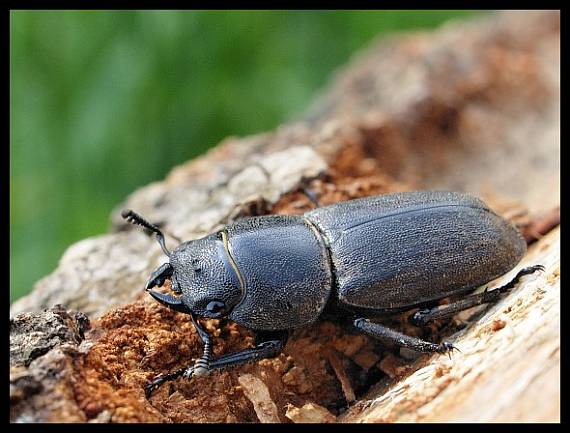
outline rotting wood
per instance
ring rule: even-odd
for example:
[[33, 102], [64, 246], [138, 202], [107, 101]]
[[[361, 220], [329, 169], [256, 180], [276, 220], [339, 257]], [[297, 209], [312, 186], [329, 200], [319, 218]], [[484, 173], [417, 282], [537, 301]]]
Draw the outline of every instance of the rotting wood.
[[250, 374], [246, 374], [239, 377], [238, 380], [241, 386], [242, 386], [247, 397], [252, 403], [257, 416], [260, 422], [265, 423], [276, 423], [280, 422], [277, 408], [271, 397], [266, 384], [260, 379]]
[[297, 423], [332, 423], [336, 421], [336, 417], [327, 410], [327, 409], [313, 403], [308, 403], [299, 408], [295, 407], [291, 405], [287, 408], [286, 417]]

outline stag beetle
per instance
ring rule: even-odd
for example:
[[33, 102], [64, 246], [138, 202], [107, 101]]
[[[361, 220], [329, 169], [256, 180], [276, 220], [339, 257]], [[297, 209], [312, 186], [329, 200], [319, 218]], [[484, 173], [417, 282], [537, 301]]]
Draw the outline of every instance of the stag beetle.
[[[481, 304], [495, 301], [517, 283], [522, 276], [544, 268], [540, 265], [522, 269], [509, 284], [494, 290], [468, 296], [446, 305], [437, 305], [437, 301], [450, 296], [462, 295], [506, 273], [518, 263], [526, 251], [526, 243], [515, 227], [492, 211], [479, 199], [460, 193], [436, 191], [416, 191], [361, 198], [314, 209], [301, 216], [268, 215], [242, 218], [203, 238], [182, 243], [172, 252], [166, 248], [164, 235], [159, 228], [132, 211], [124, 210], [122, 216], [131, 223], [138, 224], [154, 232], [164, 252], [171, 259], [152, 273], [145, 288], [153, 298], [176, 311], [189, 314], [204, 345], [203, 354], [194, 364], [157, 378], [146, 387], [147, 394], [166, 381], [182, 376], [187, 378], [208, 374], [214, 370], [277, 356], [283, 349], [290, 330], [308, 325], [323, 317], [348, 318], [354, 328], [370, 336], [424, 353], [448, 353], [457, 348], [449, 342], [432, 343], [394, 331], [370, 319], [421, 308], [410, 318], [413, 324], [422, 326], [433, 320], [452, 316], [459, 311]], [[199, 318], [227, 318], [253, 331], [256, 336], [254, 347], [213, 359], [211, 355], [212, 342], [210, 336], [197, 320]], [[152, 290], [155, 286], [162, 286], [168, 278], [177, 297]]]

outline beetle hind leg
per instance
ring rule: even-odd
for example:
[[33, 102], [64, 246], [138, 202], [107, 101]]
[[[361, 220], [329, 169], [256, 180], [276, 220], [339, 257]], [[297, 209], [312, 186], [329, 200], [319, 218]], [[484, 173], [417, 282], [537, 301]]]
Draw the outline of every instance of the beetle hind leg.
[[460, 312], [478, 305], [495, 302], [499, 299], [501, 295], [508, 292], [517, 285], [522, 277], [538, 271], [544, 271], [544, 266], [540, 265], [535, 265], [521, 269], [514, 278], [505, 285], [491, 291], [486, 290], [480, 293], [471, 295], [446, 305], [442, 305], [429, 309], [422, 309], [413, 314], [410, 318], [410, 322], [417, 326], [424, 326], [435, 320], [449, 318]]
[[353, 321], [354, 327], [361, 332], [374, 338], [381, 340], [390, 342], [400, 347], [408, 348], [421, 353], [445, 353], [450, 354], [454, 350], [460, 350], [450, 342], [434, 343], [430, 342], [398, 332], [378, 323], [371, 322], [367, 319], [359, 318]]

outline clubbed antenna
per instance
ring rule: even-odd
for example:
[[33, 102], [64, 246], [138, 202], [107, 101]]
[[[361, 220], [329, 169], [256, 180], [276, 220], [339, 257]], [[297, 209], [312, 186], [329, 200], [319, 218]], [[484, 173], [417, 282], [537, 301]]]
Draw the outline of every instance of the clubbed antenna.
[[129, 209], [126, 209], [121, 212], [121, 216], [130, 223], [139, 225], [144, 227], [150, 230], [155, 233], [158, 241], [163, 251], [166, 255], [170, 257], [171, 253], [166, 247], [165, 242], [165, 238], [161, 230], [155, 225], [151, 223], [146, 220], [141, 216], [135, 212]]

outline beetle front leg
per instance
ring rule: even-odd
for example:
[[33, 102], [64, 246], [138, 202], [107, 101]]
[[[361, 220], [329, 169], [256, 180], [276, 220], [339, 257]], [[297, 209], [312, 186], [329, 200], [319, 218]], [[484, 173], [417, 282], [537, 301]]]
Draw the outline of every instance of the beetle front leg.
[[195, 375], [205, 375], [209, 374], [210, 368], [211, 354], [212, 342], [210, 337], [207, 332], [196, 319], [192, 313], [191, 318], [195, 328], [196, 329], [201, 340], [204, 345], [203, 353], [201, 357], [196, 361], [193, 367]]
[[[220, 370], [229, 367], [241, 365], [246, 363], [253, 362], [268, 358], [272, 358], [280, 354], [284, 347], [288, 337], [288, 331], [276, 331], [278, 332], [257, 333], [255, 338], [256, 342], [256, 347], [245, 349], [237, 352], [224, 355], [216, 359], [210, 361], [208, 373], [214, 370]], [[188, 378], [194, 375], [198, 375], [196, 369], [196, 365], [189, 368], [185, 375]]]
[[210, 368], [211, 352], [212, 342], [210, 336], [197, 320], [193, 314], [189, 312], [190, 315], [195, 328], [204, 346], [202, 355], [191, 367], [184, 367], [170, 373], [158, 376], [151, 382], [145, 386], [145, 393], [147, 397], [159, 386], [168, 381], [174, 380], [181, 376], [188, 376], [190, 370], [192, 372], [189, 376], [196, 375], [205, 375], [209, 374]]
[[398, 346], [407, 348], [424, 353], [447, 353], [458, 349], [452, 344], [448, 342], [444, 342], [437, 344], [406, 335], [386, 327], [380, 324], [371, 322], [367, 319], [359, 318], [353, 321], [353, 325], [361, 332], [374, 338], [390, 342]]
[[209, 361], [208, 368], [204, 371], [198, 360], [195, 364], [177, 370], [171, 373], [159, 376], [145, 387], [147, 396], [163, 383], [177, 378], [183, 376], [188, 379], [194, 376], [206, 375], [215, 370], [221, 370], [228, 367], [241, 365], [246, 363], [253, 362], [268, 358], [272, 358], [280, 354], [287, 340], [288, 335], [287, 331], [278, 332], [264, 333], [258, 333], [256, 336], [256, 347], [245, 349], [238, 352], [228, 354]]

